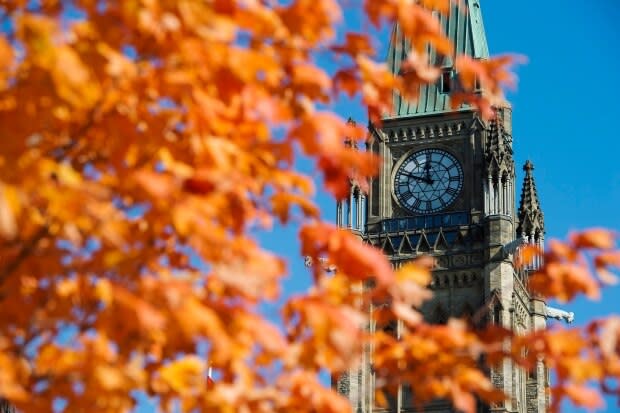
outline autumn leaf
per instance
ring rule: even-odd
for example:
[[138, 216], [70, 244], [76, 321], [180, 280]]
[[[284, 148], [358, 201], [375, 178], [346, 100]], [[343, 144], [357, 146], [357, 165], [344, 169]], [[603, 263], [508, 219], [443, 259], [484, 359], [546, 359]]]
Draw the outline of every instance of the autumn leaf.
[[164, 382], [174, 391], [183, 394], [195, 391], [206, 381], [206, 364], [203, 360], [195, 356], [187, 356], [176, 360], [166, 365], [159, 370], [159, 373]]
[[300, 195], [288, 193], [279, 193], [271, 196], [271, 202], [273, 206], [274, 214], [279, 218], [282, 223], [288, 222], [290, 215], [290, 210], [294, 207], [298, 206], [304, 216], [311, 217], [319, 217], [319, 212], [316, 206], [305, 197]]
[[345, 53], [349, 55], [354, 58], [358, 55], [362, 54], [365, 55], [372, 55], [374, 52], [369, 39], [367, 35], [361, 33], [347, 32], [345, 35], [344, 43], [339, 45], [332, 46], [332, 50], [339, 53]]
[[543, 252], [538, 246], [529, 244], [519, 248], [518, 253], [515, 260], [515, 265], [520, 268], [532, 266], [536, 258], [542, 258]]
[[0, 66], [0, 91], [7, 87], [7, 81], [11, 73], [11, 69], [10, 62], [13, 62], [13, 50], [11, 46], [7, 40], [4, 36], [0, 35], [0, 62], [4, 62]]
[[410, 262], [399, 268], [396, 273], [396, 277], [399, 282], [410, 281], [422, 287], [427, 287], [431, 280], [430, 268], [431, 270], [434, 260], [430, 257], [425, 257], [425, 258]]
[[297, 64], [293, 67], [292, 80], [293, 84], [311, 98], [322, 98], [324, 94], [331, 86], [331, 80], [327, 74], [322, 70], [319, 69], [312, 65]]
[[165, 319], [157, 309], [149, 303], [127, 290], [119, 286], [113, 286], [114, 303], [116, 302], [120, 305], [124, 306], [134, 312], [136, 318], [142, 328], [149, 330], [158, 330], [163, 328], [165, 323]]
[[572, 261], [576, 261], [578, 257], [578, 251], [569, 244], [556, 240], [551, 240], [549, 243], [548, 253], [547, 257], [554, 260], [558, 259]]
[[562, 392], [568, 396], [575, 404], [591, 409], [596, 409], [600, 408], [604, 406], [604, 402], [602, 398], [598, 392], [594, 389], [583, 385], [576, 385], [570, 384], [562, 387]]
[[124, 389], [126, 385], [124, 377], [122, 373], [118, 370], [114, 368], [109, 366], [105, 366], [101, 365], [96, 368], [94, 373], [94, 377], [101, 385], [104, 389], [109, 391], [120, 390]]
[[570, 235], [571, 242], [578, 248], [586, 248], [609, 249], [614, 247], [615, 243], [615, 236], [612, 231], [604, 229], [591, 229], [589, 230]]
[[333, 77], [333, 84], [336, 89], [345, 93], [350, 97], [352, 97], [358, 93], [361, 86], [361, 82], [353, 68], [346, 68], [338, 71]]
[[[474, 59], [468, 56], [461, 55], [456, 58], [455, 65], [460, 80], [465, 90], [465, 93], [456, 93], [452, 96], [451, 104], [455, 107], [468, 102], [479, 108], [484, 119], [492, 119], [495, 115], [494, 107], [500, 107], [506, 105], [503, 90], [504, 87], [513, 87], [516, 80], [509, 68], [516, 63], [521, 63], [526, 60], [521, 56], [508, 55], [495, 57], [487, 60]], [[479, 84], [481, 94], [475, 92]]]
[[579, 294], [584, 294], [591, 299], [598, 299], [600, 296], [600, 288], [587, 269], [581, 265], [552, 262], [546, 264], [538, 271], [532, 275], [530, 282], [532, 290], [549, 297], [554, 297], [563, 302], [568, 301], [572, 299]]
[[66, 47], [55, 48], [53, 64], [52, 78], [56, 86], [56, 90], [59, 96], [73, 106], [84, 108], [90, 108], [101, 98], [101, 92], [99, 84], [93, 81], [88, 69], [83, 63], [77, 54], [73, 49]]
[[15, 212], [18, 207], [18, 203], [15, 191], [8, 188], [0, 183], [0, 237], [10, 241], [18, 235], [17, 221]]
[[615, 251], [613, 252], [603, 252], [597, 255], [594, 259], [594, 264], [598, 274], [599, 278], [603, 283], [612, 285], [617, 284], [618, 280], [617, 276], [612, 273], [608, 268], [611, 267], [620, 268], [620, 252]]

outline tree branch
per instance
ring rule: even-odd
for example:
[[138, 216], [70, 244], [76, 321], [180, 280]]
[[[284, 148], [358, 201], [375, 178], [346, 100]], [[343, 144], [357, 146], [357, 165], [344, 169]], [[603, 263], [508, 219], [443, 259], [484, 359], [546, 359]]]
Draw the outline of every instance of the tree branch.
[[[36, 245], [44, 236], [48, 234], [48, 230], [47, 226], [43, 226], [22, 248], [15, 258], [4, 267], [0, 272], [0, 286], [4, 281], [4, 280], [10, 276], [19, 266], [32, 252], [36, 246]], [[1, 409], [0, 413], [2, 413]]]

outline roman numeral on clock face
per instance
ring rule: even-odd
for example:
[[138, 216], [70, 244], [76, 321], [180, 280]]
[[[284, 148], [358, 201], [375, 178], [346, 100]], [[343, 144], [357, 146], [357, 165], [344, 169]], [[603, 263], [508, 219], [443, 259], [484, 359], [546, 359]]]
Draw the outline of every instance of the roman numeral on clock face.
[[402, 199], [405, 203], [409, 203], [409, 200], [414, 197], [412, 193], [407, 191], [407, 192], [402, 193], [401, 196]]

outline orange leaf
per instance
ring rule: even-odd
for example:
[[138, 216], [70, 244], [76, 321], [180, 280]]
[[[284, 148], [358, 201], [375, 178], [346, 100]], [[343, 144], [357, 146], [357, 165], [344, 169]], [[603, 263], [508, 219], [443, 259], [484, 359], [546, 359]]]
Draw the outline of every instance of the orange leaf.
[[586, 407], [590, 409], [597, 409], [604, 406], [604, 402], [599, 392], [591, 388], [584, 385], [568, 384], [561, 388], [564, 392], [576, 405]]
[[549, 243], [549, 248], [550, 256], [547, 258], [554, 259], [564, 259], [570, 261], [575, 261], [578, 255], [577, 251], [570, 245], [566, 243], [556, 240], [551, 240]]
[[578, 294], [584, 294], [591, 299], [596, 299], [600, 298], [600, 291], [598, 283], [591, 275], [586, 267], [580, 265], [557, 262], [549, 262], [542, 268], [530, 277], [530, 286], [532, 290], [549, 297], [554, 297], [561, 301], [567, 301], [572, 299]]
[[368, 35], [359, 33], [349, 32], [345, 34], [345, 39], [344, 43], [340, 45], [332, 46], [332, 50], [341, 53], [346, 53], [354, 57], [359, 54], [372, 55], [374, 52], [369, 40]]
[[620, 251], [615, 251], [611, 252], [605, 252], [598, 254], [595, 258], [595, 265], [598, 267], [605, 267], [607, 266], [620, 267]]
[[319, 217], [319, 210], [309, 199], [301, 195], [279, 192], [281, 193], [274, 194], [270, 199], [274, 213], [276, 214], [282, 223], [286, 223], [289, 218], [290, 209], [295, 206], [298, 206], [301, 210], [304, 216], [309, 217]]
[[10, 71], [12, 68], [9, 62], [13, 62], [14, 53], [12, 48], [10, 44], [7, 40], [4, 35], [0, 35], [0, 62], [4, 62], [0, 67], [0, 90], [4, 90], [7, 85], [8, 76], [10, 75]]
[[613, 232], [605, 229], [597, 228], [570, 235], [571, 242], [578, 248], [586, 248], [609, 249], [614, 247], [615, 243], [615, 236]]
[[166, 321], [163, 315], [149, 303], [123, 288], [119, 286], [113, 286], [114, 301], [134, 312], [141, 327], [150, 330], [159, 330], [163, 329]]
[[605, 252], [598, 255], [594, 258], [594, 264], [600, 278], [602, 282], [611, 285], [617, 284], [618, 280], [618, 277], [611, 273], [606, 267], [620, 267], [620, 251], [614, 251], [612, 252]]
[[356, 73], [353, 69], [349, 68], [347, 69], [342, 69], [336, 72], [333, 79], [334, 85], [337, 90], [345, 92], [349, 97], [353, 97], [355, 95], [360, 92], [361, 87], [361, 83]]
[[165, 174], [152, 171], [141, 170], [134, 173], [133, 178], [142, 188], [152, 196], [156, 198], [163, 199], [169, 198], [172, 192], [177, 185], [173, 178]]
[[314, 98], [321, 97], [331, 86], [331, 79], [324, 71], [312, 65], [306, 64], [296, 64], [293, 68], [292, 79], [293, 85], [309, 96]]
[[533, 264], [534, 260], [538, 257], [542, 256], [542, 250], [536, 245], [529, 244], [519, 248], [519, 252], [516, 260], [515, 265], [520, 268], [525, 266], [529, 266]]
[[18, 228], [15, 213], [15, 208], [17, 205], [17, 201], [16, 194], [7, 187], [0, 183], [0, 237], [9, 240], [14, 239], [17, 235]]
[[161, 377], [175, 392], [182, 394], [187, 394], [206, 383], [206, 379], [205, 375], [207, 367], [205, 361], [196, 356], [189, 355], [172, 362], [158, 370]]
[[371, 277], [375, 278], [379, 286], [384, 287], [390, 286], [394, 279], [394, 275], [391, 266], [381, 251], [371, 246], [364, 244], [350, 232], [336, 228], [335, 226], [323, 223], [316, 223], [303, 226], [300, 232], [300, 238], [302, 242], [302, 255], [308, 256], [317, 261], [321, 255], [327, 255], [330, 262], [334, 264], [337, 269], [353, 279], [360, 280], [365, 280]]

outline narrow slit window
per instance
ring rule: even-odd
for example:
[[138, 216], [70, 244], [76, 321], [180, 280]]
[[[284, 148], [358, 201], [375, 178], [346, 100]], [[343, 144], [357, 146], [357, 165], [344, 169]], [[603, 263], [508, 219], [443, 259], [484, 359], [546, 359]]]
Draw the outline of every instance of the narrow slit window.
[[443, 93], [450, 93], [452, 89], [452, 71], [450, 70], [445, 70], [443, 72], [442, 70], [440, 89], [442, 94]]

